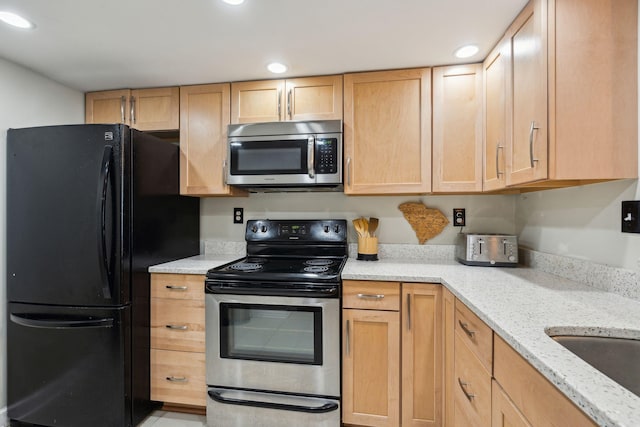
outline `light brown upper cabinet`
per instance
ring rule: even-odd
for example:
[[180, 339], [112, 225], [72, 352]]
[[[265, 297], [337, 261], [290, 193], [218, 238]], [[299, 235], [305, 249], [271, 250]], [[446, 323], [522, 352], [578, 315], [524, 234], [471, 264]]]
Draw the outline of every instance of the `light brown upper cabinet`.
[[342, 75], [337, 75], [327, 76], [299, 78], [294, 79], [238, 82], [231, 85], [232, 111], [231, 122], [235, 124], [244, 123], [282, 121], [317, 120], [342, 119]]
[[483, 114], [484, 118], [483, 159], [483, 191], [490, 191], [503, 189], [506, 185], [505, 149], [508, 142], [507, 137], [507, 106], [506, 102], [507, 88], [507, 82], [506, 78], [509, 42], [503, 39], [486, 58], [483, 64], [483, 81], [484, 103]]
[[345, 160], [344, 177], [344, 192], [349, 195], [384, 194], [423, 194], [431, 191], [431, 68], [348, 74], [344, 75], [344, 156]]
[[637, 116], [637, 0], [531, 0], [507, 31], [506, 36], [510, 43], [507, 81], [511, 83], [508, 94], [512, 122], [511, 131], [511, 144], [507, 145], [507, 185], [526, 185], [536, 187], [573, 185], [582, 183], [637, 177]]
[[128, 89], [85, 93], [85, 123], [122, 123], [143, 131], [152, 131], [175, 130], [179, 129], [179, 87], [174, 87], [143, 89], [132, 90]]
[[230, 87], [229, 83], [207, 85], [185, 86], [180, 88], [181, 123], [180, 128], [180, 178], [181, 194], [186, 195], [209, 196], [244, 195], [245, 193], [226, 185], [227, 129], [230, 119]]
[[482, 64], [471, 64], [433, 68], [433, 132], [432, 189], [433, 193], [468, 192], [482, 192]]

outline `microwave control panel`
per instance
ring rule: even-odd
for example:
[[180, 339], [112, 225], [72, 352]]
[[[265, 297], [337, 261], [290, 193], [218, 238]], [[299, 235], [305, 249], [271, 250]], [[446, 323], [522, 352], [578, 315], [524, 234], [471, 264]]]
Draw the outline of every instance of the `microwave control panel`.
[[317, 138], [315, 145], [315, 165], [316, 173], [321, 174], [333, 174], [337, 173], [338, 146], [336, 138]]

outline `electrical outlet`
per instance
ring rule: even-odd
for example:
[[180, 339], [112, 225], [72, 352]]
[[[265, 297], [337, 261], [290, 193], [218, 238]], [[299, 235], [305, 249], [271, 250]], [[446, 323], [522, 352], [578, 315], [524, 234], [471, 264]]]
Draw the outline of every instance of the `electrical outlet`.
[[465, 209], [463, 208], [454, 208], [453, 211], [453, 226], [462, 227], [464, 227], [466, 223], [466, 216]]
[[621, 231], [629, 233], [640, 233], [640, 201], [622, 201], [621, 218]]
[[244, 222], [243, 217], [243, 208], [234, 208], [233, 211], [233, 223], [237, 224], [241, 224]]

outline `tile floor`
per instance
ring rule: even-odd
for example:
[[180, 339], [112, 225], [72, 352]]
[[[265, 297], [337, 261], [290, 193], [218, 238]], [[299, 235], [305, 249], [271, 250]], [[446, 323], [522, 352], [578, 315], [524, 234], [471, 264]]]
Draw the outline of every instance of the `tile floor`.
[[182, 413], [170, 412], [158, 410], [149, 415], [138, 427], [206, 427], [206, 417], [203, 415], [199, 415]]

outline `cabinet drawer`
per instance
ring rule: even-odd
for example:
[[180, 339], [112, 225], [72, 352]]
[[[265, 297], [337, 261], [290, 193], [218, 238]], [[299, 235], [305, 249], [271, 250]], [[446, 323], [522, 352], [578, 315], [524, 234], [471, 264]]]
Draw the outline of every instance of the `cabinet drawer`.
[[343, 308], [369, 309], [380, 310], [399, 311], [400, 303], [400, 282], [359, 281], [343, 281]]
[[171, 403], [202, 406], [206, 406], [205, 359], [205, 354], [151, 349], [151, 399]]
[[151, 275], [151, 298], [189, 299], [200, 300], [204, 301], [204, 287], [205, 275], [171, 274], [155, 273]]
[[495, 379], [517, 408], [521, 411], [523, 416], [534, 426], [596, 427], [595, 423], [561, 392], [502, 339], [496, 335], [495, 340]]
[[460, 335], [456, 334], [455, 339], [454, 386], [454, 418], [456, 426], [490, 427], [491, 423], [491, 376], [485, 369], [480, 361], [469, 348]]
[[492, 374], [493, 348], [493, 334], [491, 329], [462, 303], [456, 299], [455, 324], [456, 334], [464, 341], [484, 366], [488, 373]]
[[174, 300], [162, 298], [152, 298], [151, 303], [151, 348], [170, 350], [198, 352], [205, 352], [205, 301], [191, 300]]

